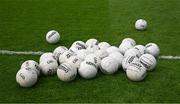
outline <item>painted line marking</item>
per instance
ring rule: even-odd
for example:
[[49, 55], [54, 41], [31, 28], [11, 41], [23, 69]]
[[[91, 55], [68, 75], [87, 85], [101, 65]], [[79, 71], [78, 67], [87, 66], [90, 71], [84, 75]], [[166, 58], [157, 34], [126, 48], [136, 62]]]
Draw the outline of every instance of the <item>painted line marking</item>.
[[163, 59], [174, 60], [180, 60], [180, 56], [159, 56], [159, 59]]
[[[16, 51], [4, 50], [0, 50], [0, 54], [14, 55], [41, 55], [45, 52], [39, 51]], [[158, 57], [160, 59], [173, 60], [180, 60], [180, 56], [175, 56], [167, 55], [169, 56], [163, 55]]]
[[36, 52], [32, 51], [16, 51], [4, 50], [0, 50], [0, 54], [4, 54], [13, 55], [40, 55], [44, 53], [45, 52], [39, 51]]

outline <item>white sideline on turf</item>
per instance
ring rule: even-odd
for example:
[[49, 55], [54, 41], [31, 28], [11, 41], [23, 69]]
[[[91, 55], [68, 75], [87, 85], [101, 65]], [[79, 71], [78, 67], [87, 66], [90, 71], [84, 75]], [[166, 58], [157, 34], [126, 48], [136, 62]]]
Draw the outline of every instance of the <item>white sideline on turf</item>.
[[13, 54], [18, 55], [40, 55], [44, 53], [45, 52], [37, 51], [38, 52], [30, 51], [14, 51], [4, 50], [0, 50], [0, 54], [4, 54], [13, 55]]
[[[36, 51], [14, 51], [4, 50], [0, 50], [0, 54], [4, 54], [13, 55], [13, 54], [18, 55], [40, 55], [44, 53], [45, 52], [40, 51], [34, 52]], [[180, 60], [180, 56], [159, 56], [159, 59], [163, 59], [176, 60]]]
[[163, 59], [176, 60], [180, 60], [180, 56], [159, 56], [159, 59]]

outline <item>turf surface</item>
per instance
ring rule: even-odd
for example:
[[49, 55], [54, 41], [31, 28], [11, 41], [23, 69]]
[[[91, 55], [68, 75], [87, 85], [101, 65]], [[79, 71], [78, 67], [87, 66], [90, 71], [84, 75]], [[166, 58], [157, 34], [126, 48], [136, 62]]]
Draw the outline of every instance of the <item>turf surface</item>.
[[[100, 0], [0, 0], [0, 49], [27, 51], [29, 50], [38, 51], [51, 51], [56, 47], [60, 45], [64, 45], [68, 47], [76, 40], [81, 40], [85, 41], [90, 38], [96, 38], [100, 41], [106, 41], [112, 44], [118, 46], [123, 38], [128, 37], [134, 38], [138, 44], [145, 44], [149, 42], [155, 42], [161, 47], [161, 55], [180, 55], [180, 45], [179, 41], [180, 37], [180, 29], [179, 31], [180, 23], [180, 0]], [[90, 80], [85, 80], [79, 77], [74, 81], [69, 83], [65, 83], [58, 80], [57, 76], [47, 77], [40, 77], [38, 83], [32, 88], [20, 88], [16, 83], [15, 76], [22, 62], [26, 60], [31, 59], [38, 61], [39, 56], [24, 56], [0, 55], [0, 79], [2, 80], [0, 83], [0, 102], [180, 102], [180, 69], [180, 60], [158, 60], [158, 65], [155, 71], [149, 73], [146, 79], [142, 82], [132, 82], [127, 79], [125, 74], [122, 70], [113, 75], [104, 75], [100, 72], [96, 79]], [[61, 42], [55, 45], [50, 45], [45, 42], [45, 33], [52, 29], [58, 30], [62, 33]], [[134, 29], [134, 21], [139, 18], [144, 18], [148, 21], [149, 25], [148, 29], [145, 31], [138, 31]]]

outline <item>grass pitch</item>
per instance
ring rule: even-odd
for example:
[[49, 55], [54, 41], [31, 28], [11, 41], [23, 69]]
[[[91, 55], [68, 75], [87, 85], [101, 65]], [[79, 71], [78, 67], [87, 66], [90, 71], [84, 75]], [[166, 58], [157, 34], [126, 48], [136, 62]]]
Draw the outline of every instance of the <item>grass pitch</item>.
[[[161, 51], [161, 55], [180, 55], [180, 29], [180, 1], [178, 0], [0, 0], [0, 49], [20, 51], [52, 51], [56, 46], [63, 45], [68, 47], [76, 40], [81, 40], [85, 41], [90, 38], [96, 38], [100, 41], [106, 41], [114, 45], [118, 46], [123, 38], [128, 37], [134, 38], [138, 44], [145, 44], [149, 42], [156, 42], [160, 47]], [[123, 71], [119, 71], [113, 75], [104, 75], [99, 72], [96, 78], [92, 80], [87, 80], [83, 79], [78, 76], [74, 82], [66, 83], [58, 80], [57, 76], [45, 77], [44, 76], [40, 77], [37, 84], [31, 88], [22, 88], [17, 85], [15, 79], [16, 73], [19, 69], [22, 62], [26, 60], [31, 59], [38, 61], [39, 56], [7, 55], [0, 55], [0, 88], [0, 102], [89, 102], [93, 103], [104, 102], [151, 102], [180, 102], [180, 60], [158, 60], [158, 64], [154, 72], [149, 72], [147, 78], [141, 82], [135, 82], [129, 81]], [[52, 29], [60, 31], [61, 35], [61, 42], [55, 45], [50, 45], [45, 42], [45, 33]], [[139, 18], [143, 18], [147, 20], [149, 25], [148, 29], [145, 31], [138, 31], [134, 29], [134, 22]]]

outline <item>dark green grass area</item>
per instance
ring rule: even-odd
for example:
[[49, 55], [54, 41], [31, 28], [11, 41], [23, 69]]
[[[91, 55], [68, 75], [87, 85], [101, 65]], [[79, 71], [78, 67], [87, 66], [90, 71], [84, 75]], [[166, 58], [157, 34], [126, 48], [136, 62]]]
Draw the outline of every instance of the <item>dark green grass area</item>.
[[0, 57], [2, 59], [4, 59], [3, 64], [1, 64], [1, 71], [0, 75], [2, 80], [0, 84], [1, 88], [0, 89], [0, 95], [1, 93], [0, 100], [2, 102], [179, 102], [180, 95], [179, 90], [180, 85], [179, 83], [180, 75], [179, 77], [180, 71], [177, 67], [171, 67], [176, 66], [180, 64], [180, 61], [174, 60], [171, 61], [167, 60], [160, 60], [157, 67], [154, 72], [149, 72], [147, 77], [144, 81], [140, 82], [132, 82], [127, 79], [125, 74], [122, 70], [113, 75], [103, 75], [102, 73], [98, 73], [97, 77], [91, 80], [87, 80], [83, 79], [78, 76], [75, 81], [68, 83], [60, 81], [57, 76], [47, 77], [41, 76], [38, 81], [38, 82], [34, 87], [30, 88], [22, 88], [17, 85], [15, 79], [15, 74], [20, 66], [22, 62], [28, 59], [33, 59], [38, 61], [38, 56], [33, 57], [25, 56], [12, 56], [4, 55]]
[[[0, 24], [1, 22], [0, 29], [1, 27], [0, 33], [2, 37], [0, 47], [4, 49], [19, 50], [39, 50], [50, 51], [56, 47], [61, 44], [62, 45], [69, 46], [76, 40], [86, 40], [93, 37], [97, 38], [102, 36], [104, 34], [104, 30], [108, 30], [109, 23], [108, 16], [108, 2], [103, 0], [97, 2], [96, 0], [0, 0]], [[61, 37], [61, 42], [57, 45], [50, 45], [46, 43], [45, 39], [45, 35], [48, 31], [53, 29], [58, 31], [62, 34]], [[7, 40], [11, 40], [8, 43]], [[23, 42], [26, 45], [22, 45]]]
[[[118, 46], [123, 38], [128, 37], [134, 38], [138, 44], [145, 44], [149, 42], [156, 42], [160, 47], [161, 51], [161, 55], [180, 55], [180, 29], [180, 1], [178, 0], [0, 0], [0, 49], [23, 51], [51, 51], [56, 47], [60, 45], [64, 45], [68, 47], [76, 40], [81, 40], [85, 41], [90, 38], [96, 38], [100, 41], [106, 41], [114, 45]], [[0, 88], [0, 102], [110, 102], [180, 102], [180, 60], [158, 60], [158, 65], [154, 72], [150, 72], [144, 81], [140, 82], [132, 82], [127, 79], [124, 72], [120, 71], [113, 75], [103, 75], [102, 73], [98, 73], [97, 78], [90, 80], [83, 79], [78, 76], [75, 81], [69, 83], [61, 82], [56, 76], [48, 77], [41, 76], [35, 86], [31, 88], [22, 88], [18, 86], [15, 80], [15, 76], [23, 61], [30, 59], [38, 61], [39, 56], [33, 56], [0, 55]], [[61, 34], [61, 42], [55, 45], [50, 45], [45, 42], [45, 33], [53, 29], [59, 31]], [[147, 20], [149, 25], [147, 31], [138, 31], [134, 29], [134, 22], [139, 18], [143, 18]]]

